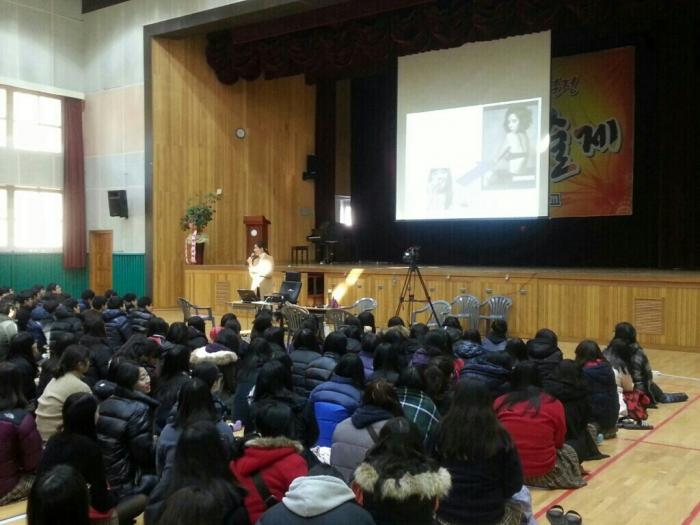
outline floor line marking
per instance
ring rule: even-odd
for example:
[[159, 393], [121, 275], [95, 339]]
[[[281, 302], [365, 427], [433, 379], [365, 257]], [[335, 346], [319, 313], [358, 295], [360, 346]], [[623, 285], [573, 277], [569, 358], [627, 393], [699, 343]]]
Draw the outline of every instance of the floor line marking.
[[[586, 481], [590, 481], [598, 474], [616, 462], [630, 451], [641, 443], [658, 430], [664, 426], [671, 420], [683, 412], [700, 399], [700, 394], [686, 403], [679, 409], [663, 420], [643, 436], [631, 443], [618, 454], [614, 456], [607, 462], [599, 468], [594, 470], [586, 477]], [[535, 518], [539, 518], [546, 513], [547, 509], [554, 505], [559, 503], [565, 499], [578, 489], [568, 489], [563, 493], [548, 503], [535, 514]]]
[[26, 518], [26, 514], [21, 514], [12, 517], [1, 520], [0, 521], [0, 525], [2, 525], [12, 523], [20, 520]]
[[[700, 452], [700, 448], [686, 447], [686, 446], [664, 443], [647, 441], [645, 440], [640, 442], [642, 444], [658, 446], [665, 447], [674, 448], [696, 452]], [[625, 441], [632, 441], [636, 442], [638, 440], [631, 440], [633, 439], [619, 437], [618, 439]]]
[[691, 512], [685, 519], [682, 523], [681, 525], [690, 525], [694, 519], [699, 513], [700, 515], [700, 502], [698, 502]]

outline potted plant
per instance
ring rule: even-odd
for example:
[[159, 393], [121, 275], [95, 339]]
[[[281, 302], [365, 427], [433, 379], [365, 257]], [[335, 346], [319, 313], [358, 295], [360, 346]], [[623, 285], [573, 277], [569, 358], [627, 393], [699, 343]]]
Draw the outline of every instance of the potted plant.
[[180, 222], [182, 229], [189, 232], [185, 240], [185, 260], [186, 264], [203, 264], [203, 259], [204, 245], [208, 241], [208, 237], [204, 232], [205, 228], [213, 218], [216, 211], [215, 205], [222, 197], [222, 193], [209, 193], [202, 195], [197, 195], [188, 200], [188, 204], [184, 215], [181, 217]]

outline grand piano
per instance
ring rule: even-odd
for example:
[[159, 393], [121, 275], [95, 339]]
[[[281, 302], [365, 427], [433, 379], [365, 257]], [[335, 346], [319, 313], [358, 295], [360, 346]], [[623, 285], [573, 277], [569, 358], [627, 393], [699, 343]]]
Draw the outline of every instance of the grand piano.
[[307, 236], [307, 240], [315, 244], [316, 248], [316, 259], [322, 264], [331, 264], [335, 262], [338, 255], [340, 260], [352, 260], [352, 232], [351, 228], [341, 223], [327, 221], [322, 223], [317, 227], [312, 230], [311, 234]]

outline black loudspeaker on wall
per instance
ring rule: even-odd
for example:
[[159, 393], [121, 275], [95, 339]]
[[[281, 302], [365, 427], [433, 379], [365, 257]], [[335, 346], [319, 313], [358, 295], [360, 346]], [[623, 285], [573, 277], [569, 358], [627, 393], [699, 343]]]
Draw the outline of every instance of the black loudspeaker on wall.
[[319, 160], [317, 156], [313, 155], [307, 155], [307, 166], [305, 171], [302, 176], [303, 180], [317, 180], [318, 176], [318, 172]]
[[108, 199], [110, 216], [128, 218], [128, 208], [126, 190], [108, 190]]

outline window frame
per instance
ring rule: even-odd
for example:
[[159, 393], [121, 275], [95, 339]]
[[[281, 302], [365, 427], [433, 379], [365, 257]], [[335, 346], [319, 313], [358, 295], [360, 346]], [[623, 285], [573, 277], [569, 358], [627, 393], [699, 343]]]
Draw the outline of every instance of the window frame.
[[[351, 196], [347, 195], [335, 195], [335, 218], [336, 222], [342, 223], [349, 227], [353, 227], [352, 201]], [[349, 209], [350, 218], [349, 222], [341, 220], [343, 217], [345, 209]]]
[[[64, 97], [38, 91], [11, 86], [4, 84], [0, 84], [0, 88], [6, 92], [6, 111], [5, 122], [6, 144], [0, 147], [13, 150], [43, 154], [64, 154], [64, 148], [63, 141], [64, 131], [63, 127]], [[59, 152], [33, 149], [18, 148], [15, 146], [14, 127], [14, 93], [21, 93], [58, 100], [61, 108], [61, 121], [59, 126], [49, 126], [60, 129], [62, 139]]]
[[49, 188], [33, 186], [20, 186], [0, 184], [0, 189], [7, 191], [7, 236], [8, 242], [7, 246], [0, 246], [0, 253], [63, 253], [63, 238], [61, 238], [61, 246], [57, 247], [42, 247], [34, 248], [16, 247], [14, 240], [15, 236], [14, 231], [15, 216], [14, 211], [15, 195], [15, 191], [28, 191], [46, 193], [53, 193], [60, 194], [61, 198], [61, 208], [63, 213], [64, 197], [64, 190], [56, 188]]

